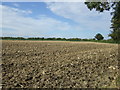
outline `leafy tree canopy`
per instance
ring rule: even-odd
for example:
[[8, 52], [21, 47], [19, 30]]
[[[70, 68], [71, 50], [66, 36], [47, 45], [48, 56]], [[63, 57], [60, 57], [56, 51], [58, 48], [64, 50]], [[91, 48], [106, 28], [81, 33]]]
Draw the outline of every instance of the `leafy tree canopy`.
[[97, 34], [96, 34], [95, 38], [98, 40], [103, 40], [105, 38], [99, 33]]
[[95, 9], [96, 11], [103, 12], [104, 10], [108, 10], [108, 12], [111, 8], [112, 10], [111, 14], [112, 16], [111, 23], [112, 21], [111, 28], [114, 30], [110, 32], [112, 33], [108, 35], [114, 40], [119, 41], [120, 41], [120, 1], [118, 2], [110, 2], [112, 3], [106, 2], [85, 2], [85, 3], [90, 10]]

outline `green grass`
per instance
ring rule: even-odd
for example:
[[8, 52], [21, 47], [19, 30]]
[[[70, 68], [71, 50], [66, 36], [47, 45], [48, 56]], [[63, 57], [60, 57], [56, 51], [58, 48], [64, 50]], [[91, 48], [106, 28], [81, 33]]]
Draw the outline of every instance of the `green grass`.
[[78, 40], [80, 41], [77, 40], [45, 40], [47, 39], [41, 40], [29, 39], [0, 39], [3, 40], [26, 40], [39, 41], [70, 41], [81, 42], [81, 41], [88, 42], [92, 42], [105, 43], [109, 43], [116, 44], [120, 44], [120, 41], [118, 42], [111, 40]]

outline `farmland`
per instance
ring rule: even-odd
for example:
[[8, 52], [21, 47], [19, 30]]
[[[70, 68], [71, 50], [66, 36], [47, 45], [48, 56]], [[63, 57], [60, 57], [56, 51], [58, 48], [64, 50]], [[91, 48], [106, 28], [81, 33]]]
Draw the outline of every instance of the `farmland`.
[[3, 40], [2, 43], [2, 83], [3, 87], [8, 88], [20, 87], [23, 88], [23, 87], [30, 88], [70, 88], [70, 87], [75, 88], [106, 88], [104, 87], [111, 88], [115, 88], [117, 87], [116, 83], [116, 79], [118, 76], [118, 45], [116, 44], [99, 43], [91, 42], [72, 42], [66, 41], [68, 42], [62, 41], [32, 41], [12, 40]]

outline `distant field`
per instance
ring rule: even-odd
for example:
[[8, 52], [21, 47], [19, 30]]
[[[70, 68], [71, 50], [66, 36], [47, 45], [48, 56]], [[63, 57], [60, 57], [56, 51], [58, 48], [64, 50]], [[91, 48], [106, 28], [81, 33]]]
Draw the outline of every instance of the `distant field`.
[[3, 40], [2, 43], [2, 83], [3, 87], [7, 88], [12, 87], [10, 88], [15, 87], [38, 88], [36, 87], [43, 88], [71, 88], [69, 87], [76, 88], [87, 88], [85, 87], [93, 88], [97, 87], [98, 88], [106, 88], [104, 87], [111, 88], [117, 88], [116, 81], [117, 76], [118, 78], [118, 45], [116, 44], [99, 43], [91, 42], [84, 42], [54, 41], [22, 41], [18, 40], [14, 41], [10, 40]]

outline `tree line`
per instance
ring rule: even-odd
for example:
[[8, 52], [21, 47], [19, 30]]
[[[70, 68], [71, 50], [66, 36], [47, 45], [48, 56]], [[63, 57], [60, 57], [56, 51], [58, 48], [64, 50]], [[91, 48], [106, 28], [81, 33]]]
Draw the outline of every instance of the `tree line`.
[[99, 34], [96, 34], [94, 38], [89, 39], [85, 38], [86, 39], [76, 38], [54, 38], [56, 37], [51, 38], [37, 37], [23, 38], [25, 37], [0, 37], [0, 39], [5, 40], [52, 40], [55, 41], [53, 40], [57, 41], [55, 40], [59, 41], [57, 40], [64, 41], [89, 41], [98, 42], [111, 43], [119, 43], [115, 41], [116, 40], [110, 39], [104, 40], [104, 38], [102, 34], [98, 33]]
[[51, 38], [37, 37], [24, 38], [22, 37], [1, 37], [1, 39], [6, 40], [60, 40], [73, 41], [83, 41], [92, 40], [96, 40], [94, 39], [88, 39], [74, 38], [54, 38], [56, 37]]

